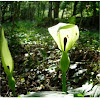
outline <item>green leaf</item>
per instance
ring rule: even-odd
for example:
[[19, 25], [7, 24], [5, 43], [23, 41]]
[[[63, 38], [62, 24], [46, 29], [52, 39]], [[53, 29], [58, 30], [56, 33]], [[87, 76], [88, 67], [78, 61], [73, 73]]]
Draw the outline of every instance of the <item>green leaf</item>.
[[13, 59], [12, 58], [11, 54], [9, 50], [7, 41], [4, 35], [4, 31], [2, 27], [1, 30], [1, 59], [4, 69], [4, 70], [8, 77], [11, 73], [12, 74], [14, 67]]
[[92, 97], [100, 97], [100, 84], [98, 84], [94, 86], [91, 91], [87, 92], [86, 95], [90, 95]]
[[89, 91], [92, 89], [93, 85], [93, 83], [89, 84], [88, 83], [87, 81], [84, 85], [81, 85], [83, 86], [72, 90], [69, 90], [68, 93], [79, 94], [86, 95], [88, 92]]
[[21, 82], [25, 82], [25, 79], [23, 78], [22, 77]]
[[70, 24], [76, 24], [76, 18], [77, 17], [73, 16], [68, 19], [68, 20]]
[[84, 97], [84, 95], [82, 94], [74, 94], [74, 97]]

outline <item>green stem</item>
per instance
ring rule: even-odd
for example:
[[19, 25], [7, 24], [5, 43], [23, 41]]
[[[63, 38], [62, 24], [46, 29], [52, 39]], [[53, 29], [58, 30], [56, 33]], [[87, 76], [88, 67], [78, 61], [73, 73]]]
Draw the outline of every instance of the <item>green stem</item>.
[[10, 89], [12, 90], [14, 98], [16, 96], [15, 89], [15, 80], [13, 76], [12, 77], [12, 72], [10, 75], [9, 73], [8, 80], [8, 84]]
[[11, 91], [13, 92], [13, 96], [16, 97], [16, 95], [15, 90]]
[[66, 92], [66, 73], [69, 67], [70, 61], [69, 56], [68, 58], [67, 52], [63, 51], [62, 54], [62, 56], [60, 60], [60, 67], [62, 71], [62, 79], [63, 77], [62, 84], [62, 91], [65, 92]]
[[62, 91], [65, 92], [66, 92], [66, 72], [62, 72], [62, 79], [63, 77], [62, 86]]

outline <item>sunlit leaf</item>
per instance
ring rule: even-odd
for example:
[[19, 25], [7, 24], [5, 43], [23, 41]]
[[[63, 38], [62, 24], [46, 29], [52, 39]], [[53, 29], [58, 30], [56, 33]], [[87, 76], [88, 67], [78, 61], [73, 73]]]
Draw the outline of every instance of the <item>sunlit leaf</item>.
[[65, 94], [64, 92], [50, 91], [41, 91], [37, 92], [30, 92], [29, 94], [25, 95], [21, 95], [18, 97], [59, 97], [57, 98], [62, 97], [74, 97], [70, 94]]
[[74, 94], [74, 97], [84, 97], [84, 95], [80, 94]]
[[86, 94], [86, 95], [90, 95], [92, 97], [100, 97], [100, 84], [96, 85], [92, 88], [92, 90], [87, 93]]
[[72, 90], [69, 90], [68, 93], [79, 94], [83, 94], [84, 95], [89, 91], [92, 89], [93, 85], [93, 83], [89, 84], [88, 85], [88, 81], [86, 84], [82, 85], [83, 86]]

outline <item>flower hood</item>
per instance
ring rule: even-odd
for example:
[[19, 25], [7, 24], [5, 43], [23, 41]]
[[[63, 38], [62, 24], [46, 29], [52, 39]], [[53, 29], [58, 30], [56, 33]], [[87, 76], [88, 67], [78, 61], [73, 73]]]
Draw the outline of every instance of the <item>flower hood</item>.
[[79, 37], [79, 31], [78, 26], [73, 24], [60, 23], [56, 25], [49, 28], [48, 29], [49, 32], [54, 39], [58, 46], [60, 50], [65, 51], [67, 52], [70, 48], [71, 50], [71, 48], [77, 40]]

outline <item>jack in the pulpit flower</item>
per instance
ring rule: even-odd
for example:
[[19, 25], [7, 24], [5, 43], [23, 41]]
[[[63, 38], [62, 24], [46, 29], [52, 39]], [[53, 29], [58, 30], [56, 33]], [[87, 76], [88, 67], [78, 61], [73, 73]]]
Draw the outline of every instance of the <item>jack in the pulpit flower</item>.
[[69, 50], [70, 50], [79, 37], [79, 30], [77, 25], [62, 23], [60, 23], [56, 25], [49, 28], [48, 29], [49, 33], [51, 34], [58, 46], [61, 51], [62, 49], [62, 56], [60, 60], [60, 67], [62, 71], [62, 79], [63, 77], [62, 84], [62, 89], [65, 93], [66, 91], [66, 72], [68, 69], [70, 64], [70, 60], [67, 53], [68, 51]]
[[49, 32], [54, 39], [58, 46], [60, 50], [67, 52], [69, 50], [70, 50], [79, 37], [79, 30], [77, 25], [62, 23], [60, 23], [56, 25], [49, 28], [48, 27]]

